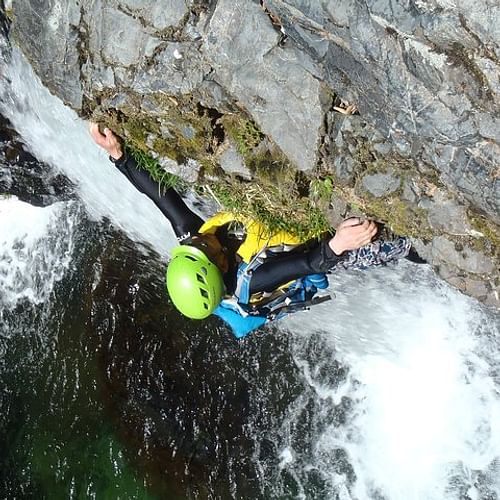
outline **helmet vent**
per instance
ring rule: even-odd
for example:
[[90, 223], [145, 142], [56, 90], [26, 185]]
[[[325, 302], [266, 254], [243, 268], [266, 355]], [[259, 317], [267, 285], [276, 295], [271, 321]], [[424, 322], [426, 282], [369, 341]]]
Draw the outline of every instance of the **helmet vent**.
[[206, 284], [206, 281], [205, 277], [198, 273], [196, 274], [198, 282], [203, 283], [201, 284]]
[[200, 288], [200, 293], [203, 297], [208, 299], [209, 296], [207, 291], [203, 289]]
[[183, 257], [194, 262], [196, 262], [197, 258], [196, 260], [193, 256], [187, 255], [186, 255]]

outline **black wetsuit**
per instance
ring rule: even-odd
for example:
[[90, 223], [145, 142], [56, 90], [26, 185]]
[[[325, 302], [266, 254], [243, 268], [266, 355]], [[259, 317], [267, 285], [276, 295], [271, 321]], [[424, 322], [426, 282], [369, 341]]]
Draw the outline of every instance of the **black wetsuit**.
[[[317, 273], [326, 272], [344, 257], [333, 254], [326, 240], [308, 242], [306, 251], [279, 254], [275, 257], [267, 260], [253, 272], [250, 288], [250, 293], [265, 291], [273, 291], [281, 285], [298, 278]], [[162, 189], [157, 182], [152, 179], [147, 171], [139, 168], [133, 158], [124, 155], [118, 160], [113, 162], [116, 166], [138, 190], [146, 195], [151, 199], [170, 222], [178, 239], [181, 243], [198, 232], [204, 221], [188, 208], [178, 193], [172, 188]], [[236, 254], [235, 259], [224, 279], [229, 293], [233, 293], [236, 283]]]

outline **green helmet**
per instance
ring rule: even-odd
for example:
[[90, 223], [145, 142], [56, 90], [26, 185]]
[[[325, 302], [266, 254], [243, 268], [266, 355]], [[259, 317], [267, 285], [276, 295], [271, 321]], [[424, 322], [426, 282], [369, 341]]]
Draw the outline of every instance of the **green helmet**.
[[201, 250], [192, 246], [181, 245], [173, 249], [171, 260], [167, 268], [166, 277], [166, 284], [168, 292], [176, 308], [187, 317], [194, 319], [202, 319], [208, 317], [218, 305], [223, 297], [224, 285], [221, 271], [208, 258]]

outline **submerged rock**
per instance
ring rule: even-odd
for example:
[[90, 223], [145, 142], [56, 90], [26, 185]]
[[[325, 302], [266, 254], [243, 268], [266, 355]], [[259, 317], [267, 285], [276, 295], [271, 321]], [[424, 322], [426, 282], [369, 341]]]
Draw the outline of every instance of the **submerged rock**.
[[0, 115], [0, 196], [14, 196], [23, 201], [35, 206], [47, 206], [59, 201], [70, 199], [74, 197], [74, 186], [65, 176], [56, 173], [46, 165], [40, 162], [28, 152], [27, 152], [10, 126], [7, 120]]

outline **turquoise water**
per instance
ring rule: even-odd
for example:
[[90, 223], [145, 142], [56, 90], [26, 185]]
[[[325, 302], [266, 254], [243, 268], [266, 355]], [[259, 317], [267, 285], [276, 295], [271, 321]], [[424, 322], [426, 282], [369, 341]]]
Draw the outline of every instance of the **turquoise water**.
[[85, 329], [85, 310], [81, 301], [86, 282], [79, 272], [74, 271], [53, 290], [50, 304], [34, 304], [27, 300], [21, 302], [12, 311], [4, 310], [2, 316], [0, 346], [3, 353], [0, 372], [1, 395], [0, 440], [0, 497], [8, 498], [151, 498], [141, 478], [136, 474], [110, 421], [103, 403], [95, 341]]

